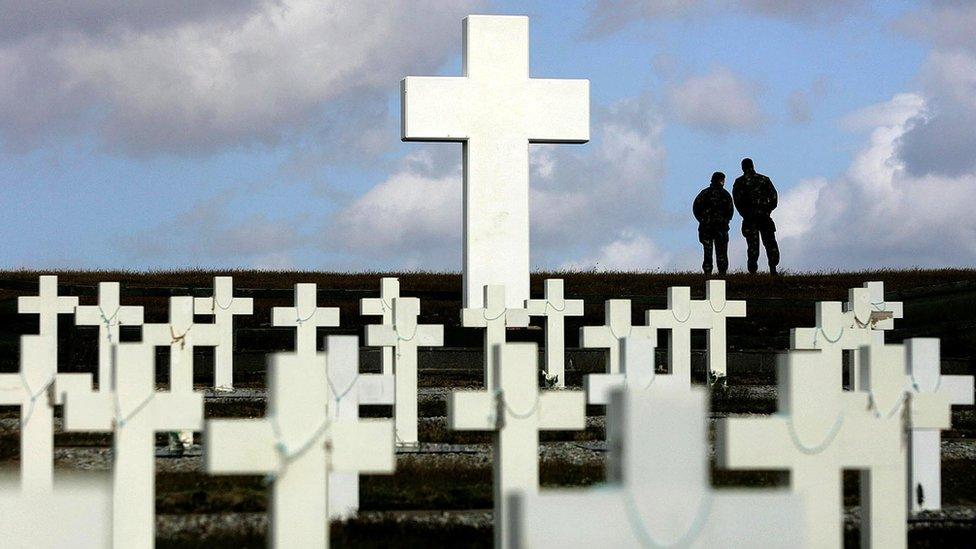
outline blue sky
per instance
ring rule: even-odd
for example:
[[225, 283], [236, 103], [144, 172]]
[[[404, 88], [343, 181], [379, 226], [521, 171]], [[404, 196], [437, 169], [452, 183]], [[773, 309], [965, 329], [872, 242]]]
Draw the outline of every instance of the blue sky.
[[[788, 269], [972, 265], [976, 256], [972, 185], [976, 183], [976, 142], [959, 140], [950, 159], [938, 139], [955, 135], [952, 123], [976, 112], [970, 101], [976, 42], [965, 29], [976, 11], [962, 2], [833, 0], [814, 12], [806, 2], [751, 0], [376, 3], [223, 0], [203, 9], [193, 3], [174, 3], [166, 14], [135, 4], [104, 2], [66, 10], [0, 2], [7, 17], [0, 27], [0, 158], [0, 182], [4, 186], [0, 268], [73, 268], [272, 267], [328, 270], [421, 268], [460, 269], [460, 147], [452, 144], [399, 143], [398, 82], [404, 75], [459, 74], [461, 18], [468, 12], [530, 15], [532, 76], [591, 79], [593, 140], [589, 144], [533, 147], [533, 212], [556, 203], [563, 217], [533, 219], [533, 264], [538, 268], [695, 269], [701, 261], [689, 204], [714, 170], [737, 176], [739, 159], [750, 155], [779, 188], [782, 204], [776, 215]], [[733, 224], [732, 268], [744, 266], [744, 248]]]

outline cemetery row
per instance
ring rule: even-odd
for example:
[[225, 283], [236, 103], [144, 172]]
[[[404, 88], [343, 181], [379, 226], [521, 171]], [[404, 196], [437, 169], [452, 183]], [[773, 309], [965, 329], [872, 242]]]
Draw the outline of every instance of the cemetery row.
[[[736, 469], [792, 470], [791, 493], [712, 494], [708, 478], [705, 393], [690, 386], [690, 331], [707, 330], [709, 373], [713, 384], [725, 378], [725, 317], [745, 315], [745, 303], [726, 299], [723, 281], [709, 281], [705, 300], [691, 300], [689, 288], [670, 288], [665, 309], [646, 311], [645, 324], [633, 325], [627, 300], [607, 300], [605, 323], [581, 329], [581, 344], [605, 350], [605, 372], [586, 376], [585, 391], [561, 391], [563, 318], [582, 311], [582, 302], [564, 297], [561, 281], [551, 280], [544, 295], [520, 308], [506, 307], [503, 287], [485, 287], [484, 307], [462, 310], [463, 324], [484, 329], [485, 347], [483, 370], [486, 389], [452, 392], [446, 401], [450, 429], [494, 432], [496, 542], [541, 543], [584, 534], [570, 524], [552, 528], [552, 513], [540, 509], [605, 506], [630, 519], [620, 543], [654, 540], [681, 532], [703, 543], [713, 535], [747, 544], [749, 528], [760, 528], [782, 541], [841, 540], [841, 470], [863, 470], [861, 504], [889, 508], [867, 514], [861, 535], [872, 544], [904, 543], [908, 503], [917, 509], [939, 507], [939, 431], [948, 428], [951, 403], [972, 404], [972, 377], [940, 376], [937, 340], [913, 340], [905, 347], [884, 344], [883, 335], [900, 315], [901, 303], [886, 302], [879, 283], [851, 290], [848, 303], [818, 303], [815, 328], [793, 330], [791, 352], [778, 363], [780, 413], [771, 418], [718, 420], [719, 465]], [[153, 448], [157, 432], [202, 430], [203, 399], [192, 383], [193, 347], [214, 345], [219, 390], [232, 390], [232, 339], [225, 338], [234, 314], [251, 314], [250, 303], [234, 295], [231, 279], [217, 279], [211, 298], [173, 297], [167, 324], [144, 324], [141, 309], [120, 303], [117, 284], [101, 285], [98, 305], [81, 307], [75, 298], [59, 296], [55, 277], [41, 277], [38, 296], [18, 299], [21, 312], [39, 315], [38, 335], [22, 337], [20, 371], [3, 379], [6, 404], [20, 404], [22, 454], [20, 484], [27, 498], [51, 490], [53, 404], [65, 403], [65, 430], [114, 432], [112, 533], [116, 540], [153, 541]], [[208, 420], [203, 438], [205, 470], [215, 474], [263, 474], [272, 486], [270, 538], [283, 546], [308, 536], [325, 544], [328, 534], [319, 517], [354, 513], [358, 503], [358, 474], [393, 472], [395, 446], [418, 447], [417, 348], [440, 344], [440, 326], [418, 324], [419, 299], [400, 296], [394, 279], [385, 279], [379, 297], [362, 300], [362, 313], [375, 315], [380, 323], [367, 327], [366, 344], [387, 347], [382, 373], [364, 375], [358, 368], [359, 345], [355, 337], [329, 336], [324, 353], [316, 350], [315, 329], [337, 323], [336, 310], [319, 306], [313, 286], [296, 285], [294, 306], [274, 309], [273, 323], [295, 329], [295, 352], [269, 356], [269, 402], [265, 420]], [[607, 405], [608, 482], [620, 490], [535, 495], [539, 482], [539, 431], [585, 429], [585, 403]], [[57, 314], [100, 326], [98, 388], [88, 375], [57, 372]], [[507, 326], [524, 326], [530, 313], [546, 318], [542, 391], [535, 345], [506, 343]], [[170, 348], [169, 387], [156, 390], [154, 348], [158, 345]], [[394, 422], [359, 419], [359, 404], [393, 404]], [[659, 328], [669, 337], [666, 374], [654, 372], [654, 349]], [[123, 324], [142, 325], [142, 342], [119, 342], [118, 330]], [[844, 350], [857, 351], [846, 384], [841, 365]], [[906, 481], [909, 452], [899, 443], [904, 432], [911, 434], [912, 481]], [[198, 310], [215, 319], [211, 324], [193, 322]], [[662, 501], [680, 501], [696, 496], [673, 508], [659, 508]], [[796, 522], [807, 523], [807, 530], [775, 527]], [[662, 451], [659, 461], [635, 458]], [[77, 508], [68, 497], [64, 513]]]

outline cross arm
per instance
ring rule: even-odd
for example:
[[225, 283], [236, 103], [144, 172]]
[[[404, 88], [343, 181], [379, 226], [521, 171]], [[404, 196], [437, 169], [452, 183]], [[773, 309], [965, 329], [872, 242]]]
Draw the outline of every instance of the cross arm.
[[584, 390], [587, 396], [587, 403], [595, 405], [605, 405], [609, 404], [611, 391], [625, 385], [626, 381], [624, 374], [589, 374], [584, 377]]
[[63, 412], [64, 426], [65, 431], [113, 431], [116, 416], [114, 393], [109, 391], [101, 392], [93, 392], [83, 389], [79, 392], [73, 391], [63, 393], [62, 397], [65, 403]]
[[932, 393], [928, 392], [916, 393], [912, 392], [910, 397], [911, 427], [921, 429], [933, 429], [948, 430], [951, 425], [951, 403], [947, 395], [940, 393]]
[[546, 315], [547, 309], [548, 301], [544, 299], [528, 299], [524, 301], [524, 309], [529, 316], [541, 316]]
[[578, 79], [530, 79], [528, 88], [529, 102], [527, 126], [530, 142], [561, 143], [585, 143], [590, 139], [589, 119], [589, 81]]
[[448, 396], [447, 403], [447, 414], [449, 428], [453, 430], [467, 430], [488, 431], [496, 429], [497, 407], [497, 401], [492, 393], [485, 391], [455, 391]]
[[485, 327], [487, 324], [484, 314], [484, 310], [477, 308], [466, 308], [461, 311], [462, 326], [467, 327]]
[[396, 345], [398, 340], [396, 332], [392, 326], [388, 325], [366, 325], [366, 333], [365, 342], [367, 346], [392, 346]]
[[951, 404], [958, 405], [974, 405], [974, 376], [952, 375], [942, 375], [941, 380], [943, 390], [947, 395]]
[[718, 466], [724, 468], [751, 469], [780, 469], [789, 467], [789, 459], [784, 454], [793, 446], [788, 433], [788, 426], [784, 417], [775, 416], [721, 418], [716, 421], [716, 454]]
[[527, 327], [529, 324], [529, 316], [526, 310], [517, 308], [515, 309], [507, 309], [505, 313], [506, 322], [506, 326], [511, 327]]
[[80, 305], [75, 308], [75, 324], [81, 326], [98, 325], [103, 323], [102, 318], [98, 307], [89, 305], [83, 306]]
[[364, 316], [379, 316], [384, 315], [386, 308], [382, 298], [360, 298], [360, 314]]
[[211, 420], [206, 422], [204, 431], [203, 458], [206, 471], [212, 474], [263, 474], [274, 470], [278, 466], [280, 457], [276, 449], [276, 440], [270, 422], [264, 418], [259, 420]]
[[26, 390], [23, 386], [20, 375], [16, 373], [5, 373], [0, 375], [0, 405], [18, 405], [24, 402], [24, 399], [28, 397]]
[[220, 344], [221, 340], [221, 335], [219, 326], [215, 324], [194, 324], [190, 333], [190, 338], [194, 346], [216, 346]]
[[153, 399], [152, 406], [154, 407], [155, 429], [160, 431], [181, 430], [187, 430], [200, 431], [203, 426], [203, 412], [204, 406], [202, 393], [192, 392], [188, 393], [174, 392], [158, 392]]
[[341, 472], [380, 473], [390, 473], [394, 471], [396, 463], [395, 450], [394, 424], [391, 420], [374, 419], [370, 420], [335, 421], [329, 428], [332, 445], [332, 470]]
[[556, 391], [545, 391], [540, 395], [539, 412], [539, 430], [580, 430], [585, 429], [585, 394], [581, 391], [570, 391], [558, 390]]
[[468, 79], [464, 77], [406, 77], [401, 82], [401, 139], [405, 141], [465, 141], [468, 137]]
[[387, 405], [394, 404], [395, 400], [395, 377], [391, 374], [360, 374], [356, 382], [359, 404], [368, 405]]
[[608, 326], [585, 326], [580, 328], [579, 337], [580, 346], [584, 348], [608, 348], [616, 344], [616, 339], [610, 334]]

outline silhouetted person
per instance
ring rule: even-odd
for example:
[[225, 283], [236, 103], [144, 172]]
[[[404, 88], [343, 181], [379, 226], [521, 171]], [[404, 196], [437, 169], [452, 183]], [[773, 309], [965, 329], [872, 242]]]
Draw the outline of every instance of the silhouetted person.
[[752, 159], [746, 158], [741, 163], [743, 175], [735, 180], [732, 193], [735, 207], [743, 218], [741, 231], [747, 242], [747, 264], [750, 274], [758, 271], [759, 246], [760, 238], [765, 249], [771, 275], [776, 273], [776, 268], [779, 262], [779, 251], [775, 236], [775, 226], [770, 213], [777, 207], [778, 195], [770, 179], [766, 176], [756, 172]]
[[714, 245], [717, 266], [719, 274], [726, 274], [728, 266], [728, 241], [729, 223], [733, 216], [733, 200], [729, 193], [724, 189], [725, 175], [721, 172], [716, 172], [712, 175], [710, 186], [702, 190], [697, 196], [693, 205], [693, 212], [699, 223], [699, 240], [703, 246], [704, 258], [702, 269], [706, 275], [710, 275], [712, 271], [712, 250]]

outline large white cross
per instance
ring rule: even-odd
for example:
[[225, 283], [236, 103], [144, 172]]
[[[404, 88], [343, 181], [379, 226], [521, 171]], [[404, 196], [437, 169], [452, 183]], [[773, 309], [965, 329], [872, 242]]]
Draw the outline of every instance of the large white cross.
[[189, 296], [171, 296], [169, 302], [169, 313], [168, 324], [144, 324], [143, 329], [143, 342], [156, 347], [168, 347], [170, 351], [170, 391], [193, 392], [194, 356], [194, 348], [201, 346], [220, 346], [222, 339], [222, 332], [219, 326], [212, 324], [194, 324], [194, 298]]
[[19, 314], [39, 314], [39, 336], [52, 336], [56, 346], [58, 334], [58, 315], [73, 313], [79, 302], [78, 297], [70, 296], [58, 296], [58, 276], [48, 275], [39, 276], [39, 290], [37, 296], [19, 296], [17, 302]]
[[811, 547], [842, 546], [843, 540], [842, 472], [846, 469], [860, 469], [868, 472], [862, 479], [862, 547], [903, 547], [906, 542], [906, 453], [902, 447], [904, 369], [884, 377], [893, 368], [879, 359], [864, 381], [872, 388], [873, 399], [867, 393], [843, 392], [841, 385], [842, 369], [839, 357], [812, 350], [795, 350], [778, 357], [777, 369], [779, 406], [776, 415], [765, 417], [738, 417], [719, 419], [717, 423], [716, 450], [718, 466], [740, 469], [789, 469], [791, 477], [791, 489], [805, 500], [801, 529]]
[[613, 299], [605, 301], [605, 324], [601, 326], [589, 326], [581, 327], [579, 336], [580, 346], [584, 348], [605, 348], [605, 373], [612, 374], [619, 374], [621, 370], [621, 342], [624, 337], [641, 337], [656, 340], [657, 330], [648, 326], [633, 326], [631, 319], [631, 301], [627, 299]]
[[317, 302], [317, 285], [313, 283], [300, 283], [294, 285], [294, 307], [273, 307], [272, 312], [272, 325], [278, 327], [296, 327], [295, 352], [302, 355], [314, 355], [317, 351], [317, 327], [337, 327], [340, 323], [340, 315], [338, 307], [318, 307]]
[[111, 546], [111, 493], [109, 475], [90, 471], [67, 474], [60, 470], [56, 489], [48, 491], [19, 490], [15, 479], [0, 478], [0, 530], [3, 534], [3, 547], [36, 549], [45, 548], [103, 548]]
[[[292, 353], [277, 353], [268, 357], [269, 401], [266, 418], [254, 420], [209, 420], [206, 425], [204, 452], [205, 469], [213, 474], [274, 474], [270, 512], [269, 543], [275, 547], [327, 547], [329, 542], [329, 473], [334, 471], [356, 473], [391, 473], [395, 466], [394, 435], [393, 423], [387, 420], [361, 420], [357, 418], [331, 418], [329, 410], [334, 400], [327, 371], [326, 357], [323, 353], [312, 358]], [[334, 347], [337, 335], [327, 338], [327, 351]]]
[[213, 283], [215, 293], [211, 298], [194, 298], [194, 313], [200, 315], [214, 315], [214, 323], [220, 331], [220, 340], [215, 349], [214, 357], [215, 365], [214, 388], [218, 390], [233, 390], [233, 350], [234, 344], [233, 317], [237, 315], [248, 315], [253, 314], [253, 298], [238, 298], [233, 296], [233, 278], [225, 276], [216, 276]]
[[462, 77], [406, 77], [401, 84], [402, 116], [401, 138], [406, 140], [463, 142], [464, 182], [463, 279], [464, 307], [477, 308], [483, 306], [481, 289], [488, 284], [504, 285], [508, 290], [507, 303], [508, 307], [520, 307], [529, 296], [529, 143], [583, 143], [589, 140], [589, 81], [583, 80], [529, 79], [529, 22], [527, 17], [471, 15], [463, 20]]
[[57, 373], [57, 354], [56, 337], [49, 335], [27, 335], [20, 338], [20, 364], [18, 373], [0, 373], [0, 405], [20, 406], [20, 475], [21, 489], [27, 492], [46, 492], [51, 490], [53, 481], [53, 404], [62, 404], [61, 393], [69, 388], [90, 390], [92, 383], [91, 374], [75, 374]]
[[142, 306], [121, 306], [120, 301], [120, 284], [116, 282], [101, 282], [98, 286], [98, 305], [77, 306], [75, 310], [75, 325], [94, 326], [99, 326], [98, 354], [98, 387], [107, 390], [112, 384], [110, 377], [111, 373], [111, 344], [119, 341], [120, 325], [139, 326], [144, 322]]
[[800, 520], [801, 501], [781, 490], [715, 490], [710, 486], [707, 438], [707, 391], [664, 384], [641, 387], [628, 381], [627, 386], [613, 389], [607, 414], [608, 484], [594, 488], [542, 490], [537, 496], [530, 491], [510, 495], [511, 506], [509, 547], [803, 547], [804, 538], [794, 525]]
[[366, 329], [366, 346], [380, 346], [394, 350], [394, 367], [396, 394], [394, 412], [398, 445], [413, 446], [418, 445], [418, 347], [443, 346], [443, 325], [421, 325], [416, 321], [420, 311], [420, 302], [419, 298], [395, 297], [392, 301], [392, 325], [369, 325]]
[[113, 386], [110, 391], [68, 390], [65, 394], [64, 421], [66, 431], [114, 431], [113, 458], [113, 547], [152, 548], [155, 540], [155, 433], [183, 430], [200, 431], [203, 423], [203, 395], [191, 392], [157, 392], [155, 386], [155, 348], [151, 343], [114, 343]]
[[530, 320], [525, 309], [507, 307], [506, 288], [500, 285], [486, 285], [483, 290], [484, 294], [483, 307], [465, 308], [461, 310], [462, 327], [479, 327], [484, 328], [484, 377], [485, 387], [491, 387], [495, 361], [495, 352], [498, 346], [506, 342], [506, 327], [527, 327]]
[[[394, 277], [382, 277], [380, 285], [380, 298], [361, 298], [360, 303], [360, 314], [364, 316], [381, 316], [381, 326], [392, 326], [393, 321], [392, 304], [392, 299], [399, 296], [399, 280]], [[394, 348], [384, 346], [381, 350], [382, 374], [393, 374], [393, 356]]]
[[934, 338], [915, 338], [906, 341], [907, 365], [912, 392], [911, 399], [912, 410], [909, 497], [913, 512], [941, 509], [941, 431], [951, 427], [951, 405], [972, 405], [974, 401], [974, 376], [950, 375], [941, 375], [940, 342]]
[[691, 329], [703, 329], [708, 331], [708, 363], [710, 378], [722, 378], [726, 376], [726, 317], [745, 317], [747, 304], [743, 301], [727, 301], [725, 289], [725, 281], [719, 280], [708, 281], [705, 301], [690, 300], [690, 287], [669, 287], [667, 293], [667, 309], [646, 311], [645, 318], [647, 326], [655, 330], [660, 329], [668, 329], [668, 369], [670, 374], [688, 379], [690, 385], [691, 367]]
[[538, 351], [535, 343], [500, 344], [496, 352], [494, 383], [485, 390], [469, 391], [455, 391], [448, 397], [447, 406], [448, 425], [453, 430], [493, 431], [493, 446], [495, 547], [502, 547], [507, 537], [507, 496], [514, 491], [533, 495], [538, 489], [539, 430], [581, 430], [585, 428], [585, 400], [582, 392], [561, 390], [538, 391]]
[[[862, 307], [854, 307], [844, 310], [841, 302], [817, 302], [815, 327], [791, 328], [791, 349], [813, 350], [817, 349], [822, 351], [830, 363], [842, 364], [844, 351], [856, 351], [862, 346], [874, 344], [871, 328], [858, 326], [857, 315]], [[855, 352], [852, 356], [847, 382], [853, 390], [859, 390], [859, 355]], [[859, 288], [851, 289], [851, 302], [867, 303], [867, 291]], [[843, 388], [844, 381], [842, 376], [840, 383]]]
[[564, 299], [564, 283], [562, 279], [546, 279], [545, 284], [545, 293], [543, 299], [530, 299], [525, 301], [525, 308], [529, 316], [546, 316], [545, 347], [545, 367], [547, 376], [554, 381], [554, 386], [558, 388], [565, 388], [565, 335], [564, 320], [566, 316], [582, 316], [584, 312], [584, 302], [580, 300]]

